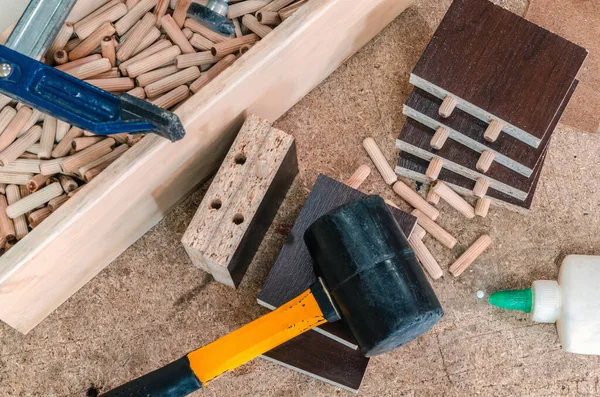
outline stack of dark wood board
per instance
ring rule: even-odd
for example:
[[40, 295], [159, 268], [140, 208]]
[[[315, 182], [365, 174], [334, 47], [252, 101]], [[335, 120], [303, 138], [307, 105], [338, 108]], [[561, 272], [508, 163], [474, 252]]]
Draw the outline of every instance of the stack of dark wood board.
[[[578, 83], [576, 76], [588, 54], [586, 50], [486, 0], [454, 0], [447, 13], [411, 74], [410, 81], [415, 86], [402, 111], [408, 117], [396, 143], [401, 152], [396, 172], [400, 175], [424, 182], [431, 182], [425, 175], [432, 159], [439, 158], [444, 167], [437, 178], [444, 181], [460, 193], [470, 196], [477, 180], [490, 184], [486, 195], [493, 203], [524, 211], [530, 208], [552, 134]], [[484, 157], [493, 161], [486, 167]]]
[[[320, 174], [284, 245], [258, 297], [258, 303], [270, 309], [275, 309], [307, 289], [317, 278], [310, 255], [304, 243], [303, 235], [306, 230], [315, 220], [339, 206], [355, 201], [366, 195], [326, 176]], [[361, 355], [347, 326], [342, 322], [325, 324], [316, 330], [312, 330], [286, 343], [263, 355], [265, 359], [269, 360], [353, 392], [357, 392], [366, 371], [369, 359]], [[404, 234], [409, 237], [416, 224], [416, 218], [390, 206], [391, 210]]]

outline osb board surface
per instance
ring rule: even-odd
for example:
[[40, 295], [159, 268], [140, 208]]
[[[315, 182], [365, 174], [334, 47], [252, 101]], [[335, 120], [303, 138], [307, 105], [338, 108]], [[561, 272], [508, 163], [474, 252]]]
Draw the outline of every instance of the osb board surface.
[[561, 123], [583, 132], [598, 133], [600, 126], [600, 39], [600, 2], [596, 0], [587, 1], [575, 0], [532, 0], [529, 5], [526, 14], [527, 19], [580, 45], [588, 50], [589, 54], [579, 74], [581, 83], [563, 117]]
[[584, 49], [532, 23], [485, 0], [455, 0], [413, 71], [415, 75], [541, 140], [547, 132], [551, 123], [587, 54]]
[[[363, 137], [374, 135], [391, 162], [396, 162], [395, 138], [403, 122], [402, 105], [412, 88], [407, 83], [409, 73], [450, 3], [446, 0], [418, 0], [416, 4], [274, 125], [298, 139], [300, 173], [237, 292], [209, 280], [205, 274], [193, 267], [179, 241], [203, 196], [200, 190], [96, 277], [26, 337], [0, 324], [0, 396], [84, 396], [91, 384], [109, 388], [164, 364], [268, 311], [256, 305], [256, 297], [284, 241], [282, 230], [290, 228], [319, 172], [343, 180], [368, 159], [361, 146]], [[448, 264], [483, 232], [490, 232], [496, 242], [459, 280], [447, 275], [433, 284], [447, 314], [429, 334], [392, 353], [374, 358], [361, 388], [361, 396], [524, 396], [599, 395], [600, 358], [564, 354], [559, 347], [555, 326], [530, 324], [525, 315], [503, 313], [475, 300], [476, 291], [511, 287], [524, 288], [533, 280], [556, 278], [560, 262], [566, 253], [600, 254], [598, 198], [600, 187], [588, 181], [600, 181], [600, 169], [596, 166], [600, 143], [597, 137], [560, 129], [555, 133], [531, 214], [527, 217], [505, 210], [491, 209], [488, 219], [468, 221], [442, 203], [439, 223], [459, 238], [456, 249], [448, 250], [426, 236], [425, 241], [447, 271]], [[352, 396], [322, 382], [259, 359], [219, 378], [194, 396]], [[379, 193], [402, 204], [375, 173], [362, 187], [365, 193]], [[500, 3], [521, 15], [526, 7], [525, 2], [509, 0]]]

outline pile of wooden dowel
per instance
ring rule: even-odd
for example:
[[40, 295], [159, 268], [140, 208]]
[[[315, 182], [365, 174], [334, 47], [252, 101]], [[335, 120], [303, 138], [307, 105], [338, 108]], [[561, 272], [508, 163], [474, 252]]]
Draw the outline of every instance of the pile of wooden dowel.
[[[234, 38], [221, 36], [186, 16], [191, 0], [81, 0], [89, 10], [89, 14], [77, 22], [64, 24], [44, 58], [43, 62], [107, 91], [117, 94], [125, 92], [166, 109], [173, 109], [205, 86], [308, 0], [232, 0], [228, 16], [237, 28]], [[124, 133], [107, 137], [98, 136], [41, 113], [0, 94], [0, 207], [0, 249], [7, 250], [45, 219], [144, 136]]]
[[[363, 143], [366, 150], [385, 182], [392, 187], [393, 191], [415, 209], [410, 213], [417, 218], [417, 224], [415, 230], [409, 238], [409, 242], [414, 251], [417, 258], [433, 280], [443, 277], [443, 270], [437, 261], [422, 241], [426, 234], [437, 240], [444, 246], [451, 249], [456, 245], [457, 240], [454, 236], [437, 224], [436, 220], [440, 214], [436, 206], [441, 199], [467, 218], [472, 220], [476, 215], [486, 217], [489, 204], [488, 202], [485, 211], [480, 211], [472, 206], [443, 182], [439, 181], [435, 182], [430, 189], [426, 199], [422, 197], [410, 187], [399, 180], [396, 174], [389, 164], [375, 141], [371, 138], [366, 138]], [[457, 278], [491, 245], [492, 239], [487, 235], [482, 235], [461, 255], [454, 262], [449, 268], [450, 273]], [[368, 166], [362, 165], [346, 184], [356, 189], [369, 174], [370, 170]], [[389, 205], [396, 206], [392, 201], [386, 201]]]

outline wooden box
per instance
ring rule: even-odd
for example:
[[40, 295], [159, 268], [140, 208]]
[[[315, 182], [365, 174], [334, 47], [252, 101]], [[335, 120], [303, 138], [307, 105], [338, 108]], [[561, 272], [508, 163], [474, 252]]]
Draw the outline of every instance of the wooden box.
[[154, 225], [168, 212], [217, 169], [247, 115], [253, 113], [268, 120], [275, 121], [409, 6], [414, 0], [311, 0], [252, 49], [176, 111], [186, 127], [187, 137], [176, 144], [150, 134], [137, 144], [9, 251], [0, 258], [0, 319], [21, 332], [27, 333], [97, 274]]

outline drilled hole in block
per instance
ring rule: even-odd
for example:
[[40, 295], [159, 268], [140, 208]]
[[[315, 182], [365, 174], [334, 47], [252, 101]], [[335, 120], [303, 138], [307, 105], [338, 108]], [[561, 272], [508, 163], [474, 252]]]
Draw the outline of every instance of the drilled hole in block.
[[234, 160], [236, 164], [241, 165], [245, 164], [246, 160], [246, 156], [242, 153], [238, 153], [235, 157]]
[[222, 203], [220, 199], [216, 199], [211, 202], [210, 207], [212, 209], [218, 210], [219, 209], [222, 207]]
[[241, 214], [235, 214], [232, 220], [236, 225], [239, 225], [243, 223], [244, 221], [244, 216]]

